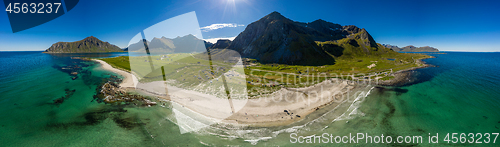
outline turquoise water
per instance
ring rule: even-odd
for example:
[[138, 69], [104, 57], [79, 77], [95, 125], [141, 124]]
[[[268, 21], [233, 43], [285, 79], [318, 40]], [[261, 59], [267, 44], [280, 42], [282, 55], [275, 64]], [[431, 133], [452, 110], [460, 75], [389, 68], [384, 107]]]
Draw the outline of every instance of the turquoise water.
[[[181, 134], [172, 116], [172, 109], [159, 107], [138, 107], [127, 105], [108, 105], [94, 101], [93, 96], [99, 83], [110, 78], [115, 74], [101, 69], [99, 64], [89, 61], [71, 59], [70, 56], [114, 57], [127, 54], [125, 53], [96, 54], [50, 55], [39, 52], [0, 52], [0, 137], [0, 146], [173, 146], [238, 145], [242, 146], [303, 145], [315, 146], [338, 145], [365, 145], [369, 146], [406, 145], [430, 146], [427, 137], [439, 133], [439, 145], [454, 145], [442, 142], [446, 133], [500, 133], [500, 76], [498, 72], [500, 68], [500, 53], [471, 53], [449, 52], [445, 54], [431, 54], [437, 58], [425, 59], [427, 63], [437, 66], [414, 71], [416, 81], [406, 86], [396, 87], [375, 88], [365, 85], [359, 86], [358, 90], [368, 94], [363, 101], [343, 104], [336, 108], [328, 107], [312, 114], [303, 121], [288, 126], [264, 128], [240, 128], [235, 130], [233, 126], [217, 125], [192, 133]], [[358, 133], [366, 133], [375, 135], [408, 136], [422, 135], [424, 143], [394, 144], [290, 144], [290, 133], [296, 133], [302, 136], [319, 135], [326, 133], [340, 136]], [[72, 80], [73, 76], [62, 68], [69, 65], [80, 67], [78, 78]], [[482, 144], [480, 145], [498, 146], [500, 137], [496, 143]], [[54, 100], [64, 98], [63, 103], [54, 103]], [[458, 143], [457, 145], [476, 145]], [[351, 95], [354, 99], [360, 95]]]

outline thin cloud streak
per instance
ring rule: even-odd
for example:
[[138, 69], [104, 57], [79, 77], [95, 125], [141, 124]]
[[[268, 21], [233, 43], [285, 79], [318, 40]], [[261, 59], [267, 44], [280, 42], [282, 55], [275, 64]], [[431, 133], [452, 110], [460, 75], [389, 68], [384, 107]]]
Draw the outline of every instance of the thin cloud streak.
[[245, 25], [233, 23], [221, 23], [217, 24], [212, 24], [208, 26], [203, 27], [199, 28], [204, 32], [207, 32], [215, 30], [224, 28], [229, 27], [236, 27], [245, 26]]
[[225, 39], [233, 41], [236, 37], [236, 36], [232, 37], [222, 38], [217, 38], [203, 39], [206, 41], [212, 43], [216, 43], [218, 40]]

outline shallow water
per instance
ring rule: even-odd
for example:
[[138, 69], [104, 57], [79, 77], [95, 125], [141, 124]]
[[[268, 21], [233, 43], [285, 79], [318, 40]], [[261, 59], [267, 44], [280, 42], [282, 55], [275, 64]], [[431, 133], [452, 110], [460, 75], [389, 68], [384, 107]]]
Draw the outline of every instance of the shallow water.
[[[428, 133], [434, 134], [439, 133], [441, 142], [446, 133], [491, 133], [500, 131], [500, 108], [499, 85], [500, 53], [464, 53], [432, 54], [438, 58], [424, 60], [429, 63], [438, 66], [416, 70], [417, 81], [410, 86], [375, 88], [363, 85], [355, 89], [364, 93], [350, 95], [351, 99], [362, 98], [355, 102], [347, 102], [337, 107], [327, 107], [311, 114], [302, 121], [286, 126], [262, 128], [238, 128], [230, 125], [218, 124], [193, 133], [181, 134], [172, 113], [171, 104], [167, 102], [167, 107], [138, 107], [126, 105], [108, 105], [94, 101], [95, 88], [102, 81], [114, 74], [100, 68], [99, 64], [89, 61], [74, 60], [69, 56], [89, 56], [85, 54], [65, 56], [44, 54], [40, 52], [0, 52], [0, 111], [0, 139], [1, 146], [82, 146], [122, 145], [131, 146], [171, 146], [240, 145], [245, 146], [260, 145], [305, 145], [290, 143], [290, 133], [296, 133], [303, 136], [318, 135], [325, 133], [342, 136], [357, 133], [380, 134], [395, 136], [423, 135], [425, 142], [418, 145], [428, 146], [427, 139]], [[81, 69], [77, 78], [73, 81], [71, 73], [60, 69], [69, 65], [78, 65]], [[124, 55], [123, 53], [98, 55], [98, 57], [109, 57]], [[64, 98], [62, 103], [54, 103], [54, 100]], [[362, 144], [334, 144], [329, 145], [364, 145]], [[325, 146], [325, 144], [308, 144], [315, 146]], [[369, 144], [369, 146], [386, 145], [388, 144]], [[411, 143], [402, 145], [416, 145]], [[482, 145], [496, 145], [491, 143]]]

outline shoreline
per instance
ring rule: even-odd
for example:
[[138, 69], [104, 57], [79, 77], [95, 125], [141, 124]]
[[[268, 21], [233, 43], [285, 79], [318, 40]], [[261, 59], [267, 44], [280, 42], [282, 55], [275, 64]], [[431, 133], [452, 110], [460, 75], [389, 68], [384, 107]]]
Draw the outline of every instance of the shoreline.
[[135, 88], [135, 86], [134, 81], [138, 81], [136, 77], [132, 74], [128, 72], [115, 68], [110, 65], [104, 61], [97, 59], [92, 59], [92, 61], [95, 61], [101, 64], [103, 69], [106, 70], [116, 73], [122, 76], [123, 78], [122, 82], [118, 85], [121, 87], [128, 88]]
[[[104, 61], [96, 59], [91, 59], [101, 64], [103, 69], [119, 74], [125, 79], [118, 85], [125, 90], [132, 90], [147, 95], [156, 97], [161, 101], [163, 100], [175, 103], [177, 105], [176, 109], [182, 113], [190, 114], [188, 111], [194, 112], [213, 120], [218, 120], [211, 123], [223, 123], [241, 126], [263, 127], [282, 126], [293, 124], [309, 117], [310, 114], [322, 108], [329, 106], [338, 106], [344, 102], [336, 101], [345, 95], [356, 91], [351, 91], [359, 84], [352, 84], [347, 80], [327, 80], [309, 87], [295, 88], [283, 88], [272, 93], [259, 96], [245, 100], [231, 99], [229, 103], [234, 103], [239, 109], [233, 113], [228, 105], [228, 100], [198, 92], [175, 87], [168, 84], [166, 88], [163, 81], [159, 81], [147, 83], [138, 83], [136, 77], [130, 73], [113, 67]], [[388, 80], [391, 87], [399, 83], [406, 82], [405, 78], [409, 76], [406, 72], [421, 68], [429, 67], [429, 65], [419, 59], [418, 62], [422, 63], [422, 66], [403, 70], [392, 73], [396, 78]], [[373, 86], [389, 86], [380, 83]], [[168, 96], [166, 93], [164, 88], [168, 89]], [[134, 81], [139, 84], [134, 85]], [[291, 102], [288, 100], [297, 100]], [[316, 95], [314, 97], [308, 95]]]
[[390, 75], [394, 76], [394, 78], [389, 80], [380, 81], [375, 85], [380, 86], [398, 86], [407, 85], [407, 84], [412, 82], [412, 80], [410, 79], [414, 70], [424, 68], [431, 67], [435, 67], [432, 65], [428, 64], [421, 60], [432, 58], [436, 58], [433, 56], [428, 57], [430, 58], [417, 59], [416, 62], [417, 62], [423, 66], [409, 68], [407, 69], [400, 70], [390, 74]]
[[309, 114], [318, 110], [326, 106], [338, 105], [343, 102], [335, 102], [355, 87], [344, 80], [337, 82], [330, 80], [326, 80], [313, 86], [301, 88], [284, 88], [273, 93], [264, 95], [257, 98], [241, 100], [235, 99], [231, 100], [234, 105], [239, 108], [234, 114], [226, 109], [223, 109], [225, 105], [221, 105], [221, 103], [228, 103], [226, 99], [217, 98], [213, 96], [172, 86], [168, 86], [168, 97], [164, 92], [164, 83], [161, 81], [135, 85], [133, 80], [138, 80], [135, 76], [125, 71], [113, 67], [102, 60], [92, 59], [101, 64], [103, 69], [119, 74], [124, 77], [123, 82], [119, 84], [122, 89], [129, 90], [133, 90], [165, 100], [179, 104], [178, 109], [186, 109], [220, 121], [217, 123], [227, 123], [235, 125], [252, 126], [282, 126], [291, 124], [306, 118]]

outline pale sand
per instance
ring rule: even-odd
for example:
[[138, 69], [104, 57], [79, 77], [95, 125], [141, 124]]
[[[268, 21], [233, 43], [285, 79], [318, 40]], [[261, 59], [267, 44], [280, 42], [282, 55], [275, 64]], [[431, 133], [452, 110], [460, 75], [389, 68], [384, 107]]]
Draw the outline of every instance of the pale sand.
[[[238, 124], [257, 126], [279, 126], [292, 123], [302, 119], [309, 114], [327, 105], [337, 105], [342, 103], [342, 95], [353, 88], [354, 86], [350, 85], [345, 81], [336, 83], [329, 80], [323, 82], [310, 87], [302, 88], [284, 88], [271, 94], [263, 95], [257, 98], [247, 99], [233, 99], [230, 101], [227, 99], [218, 98], [214, 96], [190, 90], [183, 89], [168, 85], [168, 96], [166, 98], [164, 82], [160, 81], [147, 83], [139, 83], [136, 88], [164, 99], [172, 101], [197, 113], [201, 114], [225, 123]], [[231, 102], [236, 113], [233, 114], [230, 104]], [[289, 114], [283, 111], [287, 110]]]
[[[124, 77], [123, 81], [120, 86], [126, 88], [139, 90], [158, 97], [165, 100], [172, 101], [181, 106], [175, 108], [179, 111], [186, 112], [185, 107], [189, 110], [210, 118], [216, 122], [235, 124], [258, 126], [277, 126], [289, 124], [305, 118], [309, 114], [326, 105], [339, 105], [341, 102], [337, 99], [341, 99], [342, 95], [353, 88], [347, 81], [335, 82], [327, 80], [313, 86], [302, 88], [284, 88], [271, 94], [262, 95], [256, 98], [248, 99], [233, 99], [229, 100], [202, 93], [196, 91], [188, 90], [168, 85], [166, 90], [164, 81], [159, 81], [147, 83], [139, 83], [135, 86], [133, 81], [138, 79], [130, 73], [114, 68], [105, 62], [100, 60], [95, 60], [103, 65], [104, 69], [112, 71], [121, 75]], [[168, 89], [168, 96], [165, 94]], [[236, 111], [233, 115], [232, 110]], [[283, 111], [287, 110], [289, 114]], [[194, 114], [190, 116], [196, 117]]]
[[[119, 86], [121, 87], [128, 88], [135, 88], [135, 84], [133, 83], [137, 83], [138, 80], [137, 79], [133, 74], [131, 74], [128, 72], [114, 68], [110, 65], [104, 61], [96, 59], [92, 59], [95, 61], [99, 62], [102, 66], [102, 68], [106, 70], [111, 71], [120, 75], [124, 77], [122, 81]], [[137, 82], [134, 82], [135, 81]]]

